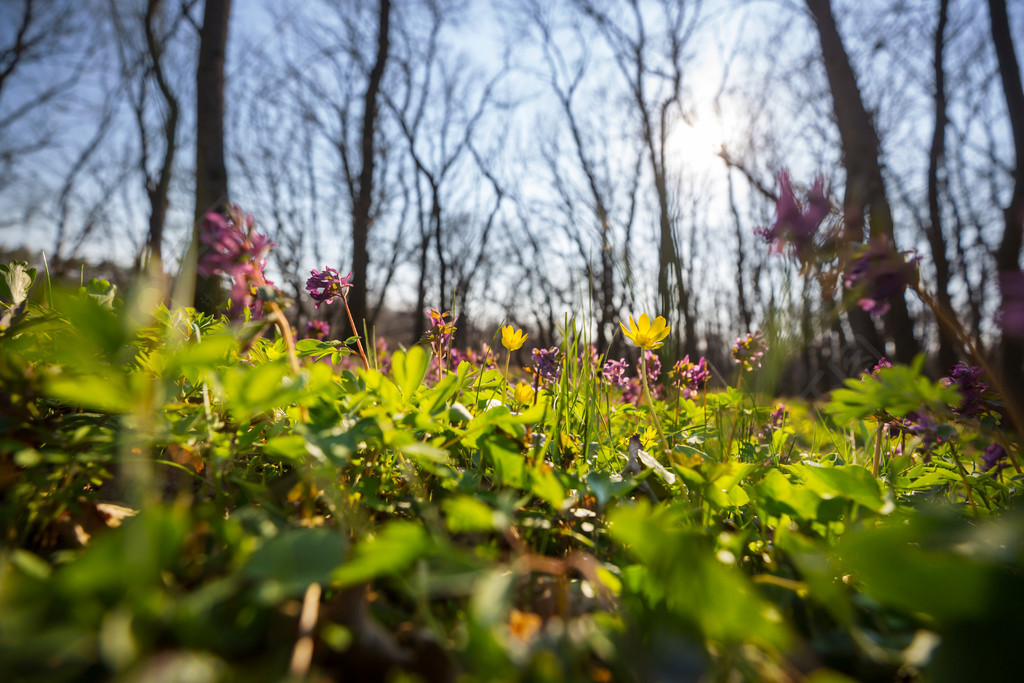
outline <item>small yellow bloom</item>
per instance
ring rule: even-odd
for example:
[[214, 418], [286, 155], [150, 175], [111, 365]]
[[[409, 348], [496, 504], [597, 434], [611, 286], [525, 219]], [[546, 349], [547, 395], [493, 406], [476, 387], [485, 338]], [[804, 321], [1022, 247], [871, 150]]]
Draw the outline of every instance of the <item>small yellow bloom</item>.
[[528, 383], [520, 383], [515, 387], [513, 396], [516, 402], [521, 405], [529, 405], [533, 403], [534, 395], [534, 390]]
[[621, 322], [620, 326], [625, 336], [635, 345], [645, 350], [653, 350], [663, 346], [663, 340], [671, 330], [664, 317], [658, 316], [652, 324], [647, 314], [642, 314], [638, 322], [634, 321], [633, 316], [629, 317], [629, 329]]
[[502, 328], [502, 343], [504, 347], [510, 351], [516, 351], [522, 347], [528, 335], [523, 330], [515, 330], [512, 325], [508, 325]]

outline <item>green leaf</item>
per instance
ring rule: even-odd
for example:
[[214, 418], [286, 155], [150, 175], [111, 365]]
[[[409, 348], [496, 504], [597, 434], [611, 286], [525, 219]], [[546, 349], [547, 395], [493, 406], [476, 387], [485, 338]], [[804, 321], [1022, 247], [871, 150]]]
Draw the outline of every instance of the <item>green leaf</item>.
[[391, 522], [377, 535], [367, 539], [356, 545], [354, 555], [349, 562], [335, 570], [333, 574], [333, 581], [342, 586], [349, 586], [370, 581], [378, 577], [399, 572], [407, 568], [433, 548], [433, 543], [430, 537], [420, 524], [408, 522]]
[[496, 483], [500, 486], [506, 485], [521, 489], [525, 489], [527, 485], [527, 466], [525, 458], [518, 443], [501, 433], [497, 432], [487, 435], [480, 443], [481, 450], [492, 460]]
[[132, 412], [138, 404], [123, 376], [110, 373], [105, 376], [89, 375], [76, 377], [58, 376], [47, 382], [48, 393], [55, 397], [81, 407], [117, 414], [124, 414]]
[[550, 503], [555, 510], [560, 509], [565, 499], [565, 490], [554, 471], [532, 470], [530, 474], [531, 482], [530, 490], [536, 496]]
[[452, 533], [468, 533], [493, 531], [497, 526], [496, 521], [497, 513], [489, 506], [475, 497], [462, 495], [443, 500], [442, 507], [446, 517], [446, 525]]
[[406, 352], [396, 351], [392, 357], [392, 376], [400, 391], [404, 401], [408, 402], [425, 378], [430, 362], [430, 356], [422, 346], [416, 345]]
[[853, 501], [875, 512], [881, 512], [886, 505], [878, 482], [866, 468], [858, 465], [849, 465], [834, 467], [806, 464], [789, 465], [786, 469], [800, 478], [807, 487], [824, 499], [843, 497]]
[[330, 580], [333, 571], [344, 562], [346, 554], [346, 543], [342, 536], [331, 530], [321, 528], [305, 529], [301, 528], [286, 530], [269, 539], [251, 555], [241, 571], [242, 575], [262, 582], [260, 596], [266, 603], [275, 603], [287, 598], [300, 596], [311, 583], [324, 583]]
[[29, 268], [27, 262], [19, 261], [13, 261], [9, 264], [0, 266], [0, 301], [13, 307], [18, 305], [27, 299], [28, 292], [34, 282], [37, 272], [35, 268]]
[[845, 379], [845, 388], [833, 391], [830, 400], [825, 409], [840, 423], [886, 414], [894, 416], [902, 416], [926, 407], [939, 412], [947, 410], [947, 406], [959, 405], [960, 397], [957, 391], [940, 383], [934, 383], [922, 375], [924, 356], [920, 354], [910, 366], [898, 365], [882, 369], [874, 376], [864, 374], [861, 379]]
[[754, 490], [759, 503], [771, 514], [778, 516], [789, 514], [797, 519], [806, 520], [816, 520], [818, 507], [821, 500], [820, 496], [807, 488], [795, 486], [780, 470], [772, 469], [767, 473], [762, 481], [758, 483]]
[[636, 482], [623, 480], [620, 476], [601, 471], [592, 471], [587, 476], [587, 483], [597, 499], [599, 506], [604, 507], [609, 502], [626, 494], [636, 486]]

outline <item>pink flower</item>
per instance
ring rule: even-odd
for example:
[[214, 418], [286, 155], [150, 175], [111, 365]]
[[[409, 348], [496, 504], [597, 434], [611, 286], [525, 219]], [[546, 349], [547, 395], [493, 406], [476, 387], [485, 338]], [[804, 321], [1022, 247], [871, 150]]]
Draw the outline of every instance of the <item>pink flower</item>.
[[255, 232], [253, 216], [244, 213], [237, 205], [232, 205], [225, 215], [211, 211], [206, 214], [200, 226], [200, 240], [208, 249], [200, 256], [197, 266], [198, 273], [208, 277], [223, 274], [230, 276], [234, 282], [230, 295], [232, 303], [231, 316], [236, 318], [246, 305], [258, 316], [262, 311], [262, 304], [255, 297], [258, 287], [273, 284], [265, 278], [263, 271], [266, 264], [265, 256], [274, 245], [262, 234]]

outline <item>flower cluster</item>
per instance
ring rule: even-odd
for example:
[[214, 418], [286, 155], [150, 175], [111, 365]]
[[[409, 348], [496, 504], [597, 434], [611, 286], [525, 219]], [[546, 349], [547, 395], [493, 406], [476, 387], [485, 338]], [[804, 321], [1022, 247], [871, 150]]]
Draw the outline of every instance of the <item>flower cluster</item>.
[[579, 364], [581, 368], [589, 367], [596, 368], [599, 363], [600, 355], [595, 346], [591, 344], [587, 344], [579, 349]]
[[[645, 350], [643, 352], [648, 384], [653, 398], [660, 398], [660, 387], [656, 383], [661, 374], [662, 366], [660, 359], [653, 351]], [[639, 404], [642, 398], [642, 381], [639, 377], [635, 377], [629, 382], [624, 391], [622, 399], [624, 403], [630, 403]]]
[[340, 278], [338, 271], [326, 266], [322, 272], [314, 269], [310, 271], [311, 275], [307, 280], [305, 288], [315, 302], [315, 308], [318, 309], [324, 303], [330, 304], [335, 298], [344, 297], [348, 288], [352, 287], [351, 279], [352, 273]]
[[689, 354], [682, 359], [676, 362], [669, 374], [673, 384], [681, 393], [684, 398], [691, 399], [697, 395], [697, 391], [705, 386], [710, 377], [705, 357], [701, 357], [699, 361], [695, 364], [690, 361]]
[[258, 288], [272, 284], [264, 275], [267, 253], [275, 245], [264, 236], [254, 230], [255, 222], [252, 216], [243, 212], [237, 205], [231, 205], [225, 215], [213, 211], [207, 212], [202, 221], [199, 232], [200, 240], [206, 247], [197, 264], [198, 274], [208, 277], [224, 274], [232, 278], [233, 284], [230, 295], [232, 305], [230, 313], [232, 317], [238, 317], [244, 308], [249, 307], [257, 318], [262, 312], [262, 304], [256, 297]]
[[464, 361], [483, 369], [497, 369], [499, 360], [497, 355], [488, 343], [483, 343], [479, 352], [472, 349], [461, 350], [456, 348], [451, 348], [451, 359], [454, 367]]
[[759, 329], [753, 333], [749, 333], [744, 337], [737, 338], [735, 343], [731, 350], [732, 357], [742, 366], [745, 371], [751, 371], [760, 368], [762, 359], [767, 349], [766, 343]]
[[629, 365], [625, 358], [617, 360], [607, 360], [603, 366], [602, 373], [606, 380], [613, 386], [623, 388], [627, 386], [630, 380], [627, 371]]
[[771, 226], [756, 229], [756, 233], [768, 242], [773, 253], [780, 253], [788, 244], [799, 260], [806, 261], [813, 255], [814, 238], [821, 224], [830, 212], [830, 206], [824, 187], [824, 180], [820, 176], [816, 178], [810, 191], [807, 195], [806, 206], [802, 207], [797, 200], [787, 171], [783, 170], [777, 175], [780, 189], [776, 207], [776, 220]]
[[973, 417], [986, 409], [985, 395], [990, 386], [981, 381], [983, 371], [981, 367], [971, 366], [961, 362], [951, 368], [949, 376], [942, 379], [945, 385], [954, 387], [961, 397], [961, 403], [959, 407], [952, 410], [957, 414], [966, 417]]
[[998, 466], [1000, 470], [1008, 466], [1004, 461], [1008, 458], [1008, 454], [1005, 448], [1000, 443], [992, 443], [986, 449], [982, 459], [984, 466], [983, 471], [988, 471]]
[[446, 347], [450, 346], [457, 328], [456, 324], [459, 316], [452, 318], [451, 313], [446, 311], [442, 312], [432, 308], [427, 313], [430, 320], [431, 326], [424, 335], [424, 340], [433, 346], [440, 347]]
[[533, 349], [532, 354], [532, 370], [535, 375], [542, 380], [548, 382], [557, 383], [561, 376], [562, 367], [560, 355], [560, 350], [557, 346], [546, 349]]
[[907, 260], [906, 254], [897, 251], [885, 235], [873, 240], [863, 248], [852, 265], [844, 276], [844, 284], [847, 289], [855, 291], [860, 295], [858, 305], [865, 311], [876, 316], [884, 315], [891, 308], [891, 301], [902, 294], [907, 287], [916, 284], [917, 278], [916, 257]]
[[869, 373], [873, 377], [877, 377], [880, 371], [884, 369], [893, 367], [891, 362], [883, 355], [877, 362], [870, 370], [865, 370], [865, 373]]
[[897, 429], [908, 433], [921, 439], [921, 449], [925, 454], [926, 458], [930, 458], [931, 452], [944, 441], [939, 434], [939, 424], [932, 415], [924, 411], [914, 411], [907, 414], [906, 417], [895, 421], [894, 424]]
[[330, 325], [326, 321], [316, 320], [307, 321], [305, 332], [306, 330], [306, 338], [310, 338], [318, 340], [323, 340], [329, 335], [330, 329]]
[[765, 439], [770, 439], [775, 432], [782, 427], [788, 414], [788, 410], [785, 404], [780, 403], [769, 416], [768, 420], [762, 428], [760, 432], [760, 436]]

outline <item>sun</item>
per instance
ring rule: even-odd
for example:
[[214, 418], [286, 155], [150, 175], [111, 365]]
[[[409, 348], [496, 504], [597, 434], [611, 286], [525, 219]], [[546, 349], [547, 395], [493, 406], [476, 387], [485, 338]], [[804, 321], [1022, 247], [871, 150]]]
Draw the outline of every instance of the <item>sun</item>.
[[726, 134], [721, 119], [712, 112], [699, 109], [696, 113], [685, 118], [681, 116], [673, 125], [666, 140], [666, 163], [669, 167], [685, 173], [704, 174], [721, 165], [720, 153], [726, 138]]

